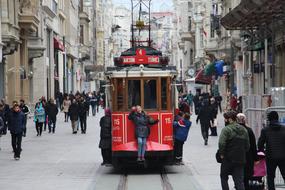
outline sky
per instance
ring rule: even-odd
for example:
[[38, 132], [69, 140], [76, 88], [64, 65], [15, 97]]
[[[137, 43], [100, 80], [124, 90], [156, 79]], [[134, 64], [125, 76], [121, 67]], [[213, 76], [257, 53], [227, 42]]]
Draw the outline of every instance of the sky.
[[[172, 10], [172, 0], [152, 0], [152, 8], [151, 6], [152, 11], [161, 11]], [[113, 0], [113, 3], [116, 5], [122, 5], [130, 9], [131, 9], [131, 0]], [[139, 0], [134, 0], [137, 1]]]

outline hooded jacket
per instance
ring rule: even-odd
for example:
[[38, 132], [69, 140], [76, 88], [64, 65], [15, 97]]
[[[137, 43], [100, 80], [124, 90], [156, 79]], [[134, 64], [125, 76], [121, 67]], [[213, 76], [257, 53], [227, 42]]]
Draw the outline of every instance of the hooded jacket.
[[263, 152], [265, 148], [266, 156], [268, 159], [281, 160], [285, 160], [285, 126], [277, 122], [274, 123], [271, 123], [269, 126], [262, 129], [260, 137], [258, 141], [258, 150]]
[[249, 149], [250, 148], [249, 137], [246, 129], [242, 126], [234, 122], [224, 127], [221, 132], [219, 140], [219, 151], [221, 155], [224, 155], [224, 159], [233, 163], [245, 164], [246, 162], [246, 153]]
[[189, 131], [190, 128], [192, 123], [188, 120], [186, 119], [182, 119], [177, 122], [174, 122], [175, 133], [174, 137], [176, 137], [174, 138], [180, 141], [184, 141], [183, 142], [187, 140], [188, 135]]

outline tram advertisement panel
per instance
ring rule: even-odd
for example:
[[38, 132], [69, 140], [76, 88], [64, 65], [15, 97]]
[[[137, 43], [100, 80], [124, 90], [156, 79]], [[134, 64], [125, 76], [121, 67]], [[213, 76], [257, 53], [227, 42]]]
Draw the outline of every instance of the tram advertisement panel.
[[124, 115], [120, 113], [116, 113], [112, 114], [112, 143], [114, 146], [118, 145], [123, 144], [123, 133], [124, 119]]
[[173, 126], [172, 128], [173, 122], [173, 114], [171, 113], [161, 113], [161, 120], [162, 136], [162, 144], [167, 144], [171, 146], [173, 146]]

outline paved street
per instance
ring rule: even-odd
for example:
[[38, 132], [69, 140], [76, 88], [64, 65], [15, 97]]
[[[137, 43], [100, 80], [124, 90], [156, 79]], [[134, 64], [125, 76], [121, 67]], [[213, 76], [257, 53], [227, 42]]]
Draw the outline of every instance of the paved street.
[[[23, 139], [23, 151], [20, 161], [14, 161], [10, 143], [10, 135], [1, 137], [0, 166], [0, 184], [1, 190], [28, 190], [32, 189], [49, 190], [55, 189], [68, 190], [99, 190], [103, 189], [110, 190], [117, 189], [122, 174], [115, 172], [112, 167], [100, 167], [101, 159], [100, 149], [98, 148], [99, 134], [99, 129], [98, 122], [104, 111], [100, 110], [100, 113], [94, 117], [88, 117], [88, 125], [87, 134], [82, 134], [72, 135], [71, 130], [70, 123], [63, 123], [63, 115], [61, 112], [58, 121], [58, 126], [55, 134], [43, 133], [42, 138], [37, 136], [31, 119], [28, 125], [28, 133], [27, 137]], [[194, 123], [190, 131], [189, 137], [184, 149], [184, 154], [185, 166], [170, 166], [165, 168], [168, 179], [173, 188], [179, 190], [189, 189], [206, 190], [220, 190], [219, 173], [219, 164], [216, 163], [214, 155], [217, 148], [218, 137], [211, 137], [208, 146], [204, 146], [200, 132], [200, 127]], [[128, 189], [143, 190], [146, 186], [137, 186], [138, 182], [144, 184], [151, 190], [157, 190], [161, 185], [157, 171], [138, 171], [137, 173], [132, 171], [128, 177]], [[219, 121], [221, 123], [222, 119], [220, 114]], [[192, 121], [196, 120], [194, 115]]]

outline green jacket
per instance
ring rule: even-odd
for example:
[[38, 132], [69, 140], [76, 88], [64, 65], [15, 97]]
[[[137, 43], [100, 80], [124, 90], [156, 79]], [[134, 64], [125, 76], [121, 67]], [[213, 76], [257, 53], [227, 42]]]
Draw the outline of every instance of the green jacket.
[[234, 163], [242, 163], [242, 164], [246, 163], [246, 153], [249, 149], [250, 148], [249, 137], [246, 129], [242, 126], [234, 122], [234, 123], [228, 125], [223, 128], [220, 135], [219, 140], [219, 151], [221, 155], [224, 155], [224, 159]]

